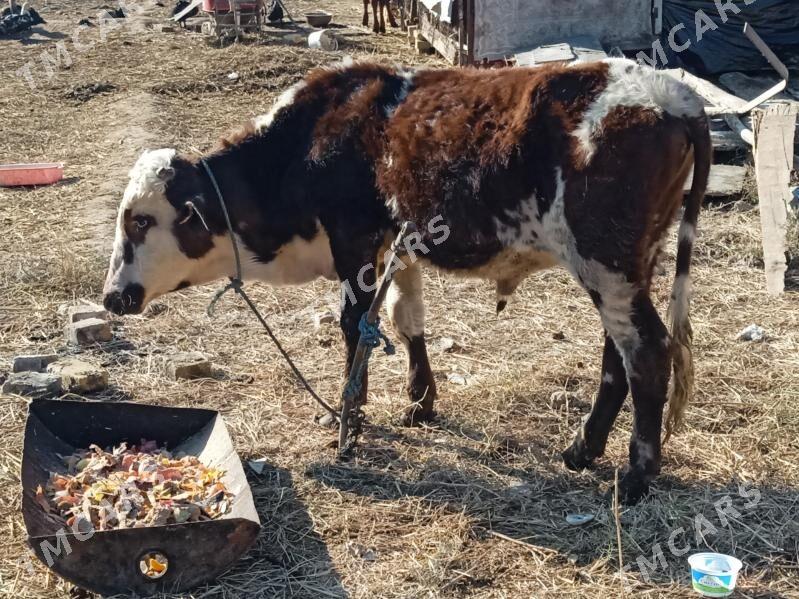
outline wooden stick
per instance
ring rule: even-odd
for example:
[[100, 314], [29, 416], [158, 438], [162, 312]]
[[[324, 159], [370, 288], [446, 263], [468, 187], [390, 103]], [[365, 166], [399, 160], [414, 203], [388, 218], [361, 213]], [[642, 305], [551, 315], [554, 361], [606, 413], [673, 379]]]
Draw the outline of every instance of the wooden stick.
[[[391, 254], [386, 264], [382, 279], [366, 315], [367, 322], [372, 325], [377, 321], [380, 309], [390, 286], [393, 273], [391, 267], [396, 257], [405, 253], [405, 249], [402, 243], [408, 235], [418, 231], [413, 223], [405, 221], [397, 237], [391, 247]], [[339, 456], [343, 455], [347, 448], [347, 440], [349, 433], [349, 420], [354, 410], [359, 408], [356, 397], [352, 397], [349, 393], [346, 385], [342, 397], [342, 407], [339, 426]], [[353, 380], [354, 376], [368, 365], [364, 363], [370, 348], [360, 338], [349, 374], [348, 383]]]
[[619, 507], [619, 499], [618, 468], [616, 468], [614, 474], [614, 488], [613, 509], [616, 531], [619, 569], [619, 573], [622, 593], [622, 597], [626, 597], [626, 592], [624, 582], [624, 569], [623, 554], [621, 534], [621, 527]]
[[475, 0], [465, 0], [466, 8], [466, 12], [465, 10], [467, 21], [466, 20], [467, 39], [467, 65], [473, 65], [475, 61]]

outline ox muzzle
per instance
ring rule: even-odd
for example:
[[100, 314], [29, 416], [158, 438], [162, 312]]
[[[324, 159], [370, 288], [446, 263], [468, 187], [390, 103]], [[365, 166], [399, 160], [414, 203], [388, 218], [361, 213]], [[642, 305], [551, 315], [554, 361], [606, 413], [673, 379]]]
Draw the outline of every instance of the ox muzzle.
[[138, 283], [128, 283], [121, 291], [116, 289], [104, 292], [103, 306], [110, 312], [119, 315], [140, 314], [143, 308], [145, 292], [144, 288]]

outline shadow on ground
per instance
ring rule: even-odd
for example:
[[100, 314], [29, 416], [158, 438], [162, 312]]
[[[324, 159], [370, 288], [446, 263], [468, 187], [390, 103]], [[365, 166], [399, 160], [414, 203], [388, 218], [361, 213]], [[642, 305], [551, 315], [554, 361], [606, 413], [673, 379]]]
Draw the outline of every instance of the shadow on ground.
[[[478, 431], [449, 422], [445, 425], [481, 443], [486, 452], [450, 444], [443, 440], [372, 427], [367, 443], [378, 446], [361, 447], [356, 463], [312, 463], [305, 475], [328, 487], [381, 502], [394, 501], [399, 504], [413, 498], [453, 514], [462, 512], [472, 519], [472, 536], [479, 544], [493, 536], [537, 552], [558, 553], [555, 559], [581, 567], [615, 568], [618, 562], [616, 527], [611, 505], [600, 487], [613, 486], [613, 469], [605, 462], [589, 474], [569, 473], [557, 459], [545, 457], [543, 450], [534, 446], [521, 447], [510, 439], [487, 439]], [[625, 563], [630, 564], [634, 583], [644, 589], [653, 584], [689, 585], [686, 556], [697, 551], [715, 551], [736, 555], [746, 563], [743, 575], [765, 581], [781, 578], [799, 566], [799, 490], [775, 486], [756, 487], [735, 479], [711, 486], [661, 475], [648, 498], [637, 505], [620, 510]], [[424, 448], [427, 458], [415, 463], [381, 442], [386, 441]], [[584, 526], [571, 526], [565, 521], [568, 514], [587, 514], [595, 518]], [[781, 597], [769, 587], [748, 587], [756, 597]], [[454, 460], [432, 450], [436, 445], [457, 456]], [[669, 550], [670, 539], [680, 551], [673, 553]], [[664, 558], [652, 558], [660, 546]], [[519, 459], [526, 451], [531, 455], [529, 460]], [[422, 452], [402, 452], [406, 456]], [[653, 569], [646, 565], [655, 560]]]
[[291, 473], [284, 469], [267, 465], [261, 474], [256, 475], [248, 470], [248, 476], [262, 528], [255, 545], [235, 567], [218, 580], [218, 584], [224, 589], [226, 597], [312, 598], [325, 597], [348, 597], [325, 544], [315, 530], [313, 521], [305, 505], [296, 496]]

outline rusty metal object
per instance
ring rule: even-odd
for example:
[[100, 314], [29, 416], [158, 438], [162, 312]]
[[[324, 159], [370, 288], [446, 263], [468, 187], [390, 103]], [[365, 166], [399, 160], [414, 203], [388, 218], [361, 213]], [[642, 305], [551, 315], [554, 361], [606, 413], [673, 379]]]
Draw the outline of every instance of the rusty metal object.
[[[147, 595], [163, 592], [180, 592], [212, 580], [225, 571], [250, 548], [259, 532], [260, 523], [243, 469], [220, 414], [211, 410], [152, 406], [129, 403], [106, 403], [51, 400], [35, 400], [30, 405], [26, 426], [22, 463], [22, 510], [29, 543], [37, 557], [59, 575], [79, 586], [101, 594], [133, 593]], [[197, 456], [204, 464], [225, 470], [225, 484], [233, 494], [231, 511], [215, 520], [161, 526], [89, 532], [82, 525], [74, 530], [44, 511], [35, 500], [35, 487], [47, 484], [50, 473], [65, 470], [60, 455], [68, 455], [93, 443], [103, 447], [117, 445], [122, 442], [137, 443], [143, 438], [155, 440], [159, 446]], [[156, 578], [145, 576], [140, 565], [142, 557], [160, 554], [168, 564], [167, 569]]]

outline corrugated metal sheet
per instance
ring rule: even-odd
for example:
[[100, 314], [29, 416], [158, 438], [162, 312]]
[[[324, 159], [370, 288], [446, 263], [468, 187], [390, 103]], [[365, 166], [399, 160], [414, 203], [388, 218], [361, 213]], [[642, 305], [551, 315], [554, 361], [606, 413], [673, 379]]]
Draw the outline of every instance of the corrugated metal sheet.
[[502, 58], [539, 45], [558, 42], [580, 35], [594, 37], [606, 44], [628, 46], [640, 43], [648, 45], [652, 38], [652, 0], [500, 0], [475, 0], [475, 56], [477, 60]]

